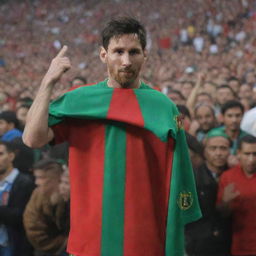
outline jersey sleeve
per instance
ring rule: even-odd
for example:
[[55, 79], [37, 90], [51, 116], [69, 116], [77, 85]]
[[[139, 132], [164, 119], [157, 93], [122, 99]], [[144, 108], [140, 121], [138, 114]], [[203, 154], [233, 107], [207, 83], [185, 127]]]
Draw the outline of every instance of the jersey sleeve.
[[50, 143], [53, 144], [53, 145], [63, 143], [63, 142], [68, 141], [69, 133], [69, 126], [67, 120], [56, 125], [51, 126], [52, 131], [53, 129], [54, 134], [54, 138], [52, 142]]

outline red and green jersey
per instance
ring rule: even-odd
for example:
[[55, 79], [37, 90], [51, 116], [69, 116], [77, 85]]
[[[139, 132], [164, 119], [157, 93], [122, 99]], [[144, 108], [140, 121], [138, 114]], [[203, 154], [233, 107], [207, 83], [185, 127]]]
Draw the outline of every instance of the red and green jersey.
[[166, 96], [142, 83], [139, 89], [117, 89], [107, 87], [107, 81], [95, 85], [78, 88], [65, 94], [50, 105], [49, 124], [53, 129], [56, 143], [68, 140], [70, 149], [69, 156], [69, 162], [71, 186], [71, 227], [68, 244], [68, 252], [78, 256], [176, 256], [183, 255], [183, 228], [185, 224], [199, 218], [200, 214], [184, 132], [181, 128], [176, 107]]

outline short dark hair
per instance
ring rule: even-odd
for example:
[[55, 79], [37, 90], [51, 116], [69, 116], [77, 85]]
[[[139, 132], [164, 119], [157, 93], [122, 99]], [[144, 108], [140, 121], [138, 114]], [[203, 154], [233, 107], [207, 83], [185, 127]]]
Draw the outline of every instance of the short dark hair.
[[230, 86], [226, 84], [223, 84], [219, 86], [215, 89], [218, 90], [226, 88], [229, 89], [232, 93], [234, 97], [238, 97], [237, 96], [235, 92]]
[[232, 100], [228, 101], [224, 104], [223, 105], [221, 109], [221, 113], [224, 115], [227, 110], [232, 108], [236, 108], [237, 107], [241, 109], [242, 113], [244, 113], [244, 107], [241, 102], [240, 102], [236, 100]]
[[143, 50], [145, 49], [146, 45], [146, 31], [143, 25], [137, 20], [131, 17], [122, 17], [114, 19], [113, 19], [109, 21], [103, 30], [101, 34], [103, 47], [107, 50], [111, 38], [120, 36], [126, 34], [137, 34]]
[[173, 93], [179, 95], [179, 97], [183, 100], [185, 100], [185, 98], [179, 90], [172, 89], [171, 87], [168, 87], [167, 91], [167, 95]]
[[15, 147], [13, 143], [5, 141], [0, 140], [0, 145], [6, 146], [5, 147], [8, 153], [15, 153]]
[[4, 111], [0, 113], [0, 120], [3, 120], [7, 122], [8, 123], [13, 123], [15, 128], [18, 128], [19, 126], [19, 122], [16, 116], [16, 113], [13, 111]]
[[34, 164], [33, 169], [33, 170], [37, 170], [39, 169], [44, 171], [45, 172], [51, 171], [52, 172], [62, 173], [63, 171], [62, 165], [56, 160], [54, 159], [49, 158], [45, 158], [45, 159], [40, 160]]
[[238, 140], [237, 148], [240, 149], [242, 148], [242, 145], [243, 143], [256, 144], [256, 137], [255, 137], [251, 135], [246, 135], [242, 137]]

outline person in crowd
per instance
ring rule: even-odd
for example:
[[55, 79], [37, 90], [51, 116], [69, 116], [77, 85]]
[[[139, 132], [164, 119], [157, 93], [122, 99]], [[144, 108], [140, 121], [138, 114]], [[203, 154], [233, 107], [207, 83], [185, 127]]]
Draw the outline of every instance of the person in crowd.
[[28, 105], [22, 105], [16, 109], [16, 115], [20, 125], [19, 124], [19, 129], [23, 131], [25, 126], [27, 113], [28, 113], [29, 107]]
[[69, 230], [66, 230], [69, 215], [65, 212], [68, 208], [66, 205], [67, 197], [68, 195], [63, 196], [63, 188], [62, 190], [62, 195], [59, 190], [60, 183], [63, 172], [62, 166], [55, 160], [46, 158], [36, 163], [33, 168], [33, 171], [37, 187], [34, 191], [25, 209], [23, 219], [26, 234], [30, 242], [33, 246], [35, 250], [35, 256], [62, 256], [66, 248], [66, 244]]
[[22, 135], [22, 133], [19, 129], [19, 122], [14, 111], [4, 111], [0, 113], [0, 139], [3, 141], [12, 141], [14, 138], [23, 136]]
[[235, 100], [236, 99], [236, 95], [232, 88], [230, 86], [226, 85], [220, 85], [222, 86], [218, 86], [216, 90], [216, 96], [215, 113], [217, 115], [219, 115], [221, 111], [222, 106], [227, 102], [231, 100]]
[[26, 237], [23, 225], [22, 218], [25, 207], [30, 198], [32, 192], [34, 188], [33, 180], [27, 175], [23, 174], [17, 169], [13, 167], [13, 162], [15, 157], [14, 148], [10, 142], [0, 141], [0, 256], [32, 256], [33, 250]]
[[[24, 143], [31, 147], [40, 147], [48, 142], [57, 143], [69, 141], [69, 165], [71, 181], [71, 225], [67, 252], [77, 255], [103, 255], [113, 256], [125, 254], [146, 256], [172, 254], [183, 255], [184, 224], [200, 217], [200, 213], [193, 180], [193, 175], [180, 115], [174, 103], [162, 93], [153, 89], [140, 80], [140, 71], [147, 57], [145, 28], [136, 19], [124, 17], [112, 20], [106, 24], [102, 32], [102, 46], [100, 50], [100, 59], [107, 65], [108, 78], [91, 86], [80, 87], [66, 93], [51, 104], [48, 118], [49, 101], [56, 83], [71, 66], [67, 53], [67, 46], [64, 46], [53, 60], [43, 80], [38, 93], [29, 111], [23, 137]], [[171, 178], [176, 180], [169, 184]], [[169, 210], [175, 212], [167, 214]], [[178, 205], [176, 199], [180, 198]]]
[[194, 113], [195, 119], [192, 121], [189, 132], [193, 135], [195, 135], [198, 141], [201, 142], [203, 141], [209, 131], [217, 126], [217, 121], [215, 115], [213, 106], [210, 105], [206, 103], [202, 103], [204, 104], [198, 104], [195, 108]]
[[216, 203], [219, 177], [227, 168], [227, 161], [229, 153], [229, 149], [231, 142], [227, 136], [227, 135], [219, 131], [212, 131], [208, 133], [204, 143], [204, 152], [205, 162], [200, 166], [194, 170], [198, 195], [203, 217], [199, 220], [186, 226], [186, 251], [189, 256], [226, 256], [230, 255], [231, 235], [231, 221], [229, 217], [223, 217], [216, 207]]
[[237, 100], [233, 100], [231, 101], [227, 101], [222, 107], [221, 112], [223, 116], [223, 126], [215, 128], [213, 129], [215, 130], [219, 130], [225, 133], [229, 138], [232, 142], [231, 147], [231, 153], [232, 155], [236, 155], [237, 149], [238, 139], [246, 135], [246, 133], [242, 130], [240, 128], [241, 121], [244, 113], [244, 108], [242, 104], [238, 101]]
[[251, 256], [256, 255], [256, 205], [254, 201], [256, 194], [256, 138], [250, 135], [246, 135], [239, 140], [238, 149], [239, 164], [225, 172], [220, 178], [218, 196], [218, 201], [217, 205], [224, 215], [232, 217], [232, 256], [239, 256], [246, 255]]

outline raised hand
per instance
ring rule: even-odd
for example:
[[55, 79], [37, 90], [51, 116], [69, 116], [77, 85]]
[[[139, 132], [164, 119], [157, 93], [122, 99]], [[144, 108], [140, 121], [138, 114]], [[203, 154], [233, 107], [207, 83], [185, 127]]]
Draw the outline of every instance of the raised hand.
[[63, 74], [64, 73], [71, 68], [71, 64], [69, 58], [65, 56], [68, 49], [69, 48], [65, 45], [60, 51], [54, 59], [52, 59], [50, 66], [44, 78], [44, 80], [47, 84], [52, 85], [53, 85], [60, 79]]
[[229, 203], [240, 195], [240, 192], [235, 190], [235, 185], [232, 183], [231, 183], [227, 185], [224, 189], [222, 200], [225, 203]]

